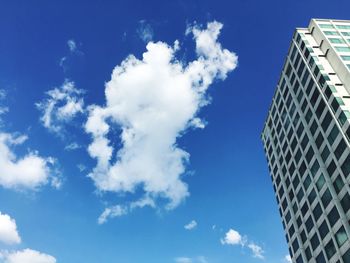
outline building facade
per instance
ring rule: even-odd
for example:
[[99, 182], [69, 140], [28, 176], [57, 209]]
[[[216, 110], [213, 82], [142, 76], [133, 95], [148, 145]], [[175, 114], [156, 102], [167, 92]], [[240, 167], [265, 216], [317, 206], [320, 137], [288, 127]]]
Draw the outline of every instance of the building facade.
[[350, 102], [350, 21], [336, 20], [312, 19], [308, 28], [297, 28], [293, 37], [285, 63], [272, 101], [261, 137], [263, 142], [273, 185], [291, 257], [293, 262], [318, 262], [350, 263]]

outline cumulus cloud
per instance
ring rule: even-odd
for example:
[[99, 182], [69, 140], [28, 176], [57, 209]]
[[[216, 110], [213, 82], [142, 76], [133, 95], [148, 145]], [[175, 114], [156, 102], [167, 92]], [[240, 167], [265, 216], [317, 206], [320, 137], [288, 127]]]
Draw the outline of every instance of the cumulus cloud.
[[19, 189], [29, 189], [34, 190], [50, 181], [54, 183], [58, 181], [58, 177], [54, 174], [50, 174], [55, 164], [55, 160], [52, 158], [44, 158], [38, 155], [38, 152], [32, 151], [21, 158], [17, 157], [13, 150], [14, 147], [24, 143], [27, 139], [26, 135], [17, 136], [7, 133], [0, 133], [0, 185], [6, 188]]
[[222, 240], [221, 238], [221, 243], [227, 245], [243, 245], [244, 243], [243, 239], [244, 240], [238, 231], [232, 229], [228, 229], [230, 230], [226, 233], [224, 238]]
[[84, 101], [82, 97], [84, 91], [75, 87], [74, 82], [66, 80], [61, 86], [60, 86], [46, 92], [47, 98], [40, 102], [36, 103], [36, 107], [41, 111], [42, 115], [40, 119], [44, 127], [55, 133], [62, 135], [63, 126], [70, 121], [79, 114], [84, 112]]
[[11, 245], [14, 244], [18, 244], [22, 241], [17, 230], [17, 226], [15, 220], [10, 217], [10, 216], [6, 214], [2, 214], [0, 211], [0, 242]]
[[[137, 190], [142, 189], [146, 195], [154, 199], [161, 198], [168, 200], [166, 209], [172, 209], [179, 205], [189, 195], [188, 186], [182, 179], [186, 171], [186, 165], [189, 160], [190, 154], [179, 147], [176, 140], [191, 127], [199, 127], [198, 114], [201, 108], [209, 103], [206, 91], [215, 79], [224, 80], [229, 72], [237, 66], [237, 55], [223, 48], [217, 40], [223, 25], [217, 22], [210, 22], [204, 30], [196, 25], [190, 28], [196, 45], [197, 59], [188, 63], [182, 63], [177, 60], [175, 54], [179, 47], [178, 40], [173, 47], [163, 42], [149, 42], [141, 60], [132, 55], [128, 56], [120, 65], [115, 67], [110, 81], [106, 83], [105, 93], [106, 105], [102, 106], [93, 105], [89, 107], [89, 116], [85, 126], [86, 132], [90, 133], [93, 140], [88, 149], [89, 155], [97, 160], [97, 165], [89, 175], [94, 182], [98, 190], [125, 193], [133, 193]], [[121, 131], [119, 138], [122, 145], [119, 149], [114, 146], [118, 139], [110, 133], [112, 127], [120, 127]]]
[[184, 228], [187, 230], [192, 230], [196, 228], [197, 226], [197, 222], [194, 220], [192, 220], [192, 221], [185, 225]]
[[35, 250], [29, 249], [28, 248], [20, 251], [8, 252], [2, 252], [2, 257], [4, 261], [4, 263], [56, 263], [56, 259], [53, 256], [42, 253]]
[[252, 256], [256, 258], [263, 259], [264, 259], [264, 250], [258, 245], [253, 242], [249, 241], [247, 237], [243, 236], [237, 231], [233, 229], [229, 229], [227, 233], [226, 231], [225, 237], [220, 240], [221, 244], [226, 245], [233, 245], [231, 246], [239, 245], [243, 247], [243, 248], [247, 248], [252, 251]]
[[151, 42], [154, 36], [154, 32], [153, 29], [150, 24], [145, 21], [146, 20], [141, 20], [139, 23], [138, 29], [137, 30], [137, 34], [140, 38], [142, 40], [146, 43]]

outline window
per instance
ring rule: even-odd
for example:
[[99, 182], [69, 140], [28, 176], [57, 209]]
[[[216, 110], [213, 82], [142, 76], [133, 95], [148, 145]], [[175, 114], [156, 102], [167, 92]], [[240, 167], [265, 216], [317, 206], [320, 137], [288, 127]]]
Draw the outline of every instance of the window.
[[345, 61], [350, 61], [350, 56], [346, 56], [344, 55], [340, 57]]
[[314, 223], [312, 219], [311, 214], [306, 221], [305, 224], [307, 232], [310, 233], [310, 232], [314, 225]]
[[296, 237], [292, 244], [293, 250], [295, 254], [296, 252], [299, 248], [299, 244], [297, 239]]
[[335, 36], [339, 35], [339, 33], [335, 31], [324, 31], [325, 36], [326, 35], [330, 35]]
[[308, 174], [303, 183], [306, 192], [309, 187], [311, 183], [311, 180], [309, 175]]
[[346, 214], [350, 208], [350, 196], [347, 192], [343, 198], [342, 197], [341, 204], [343, 209]]
[[320, 205], [321, 204], [316, 204], [318, 205], [314, 208], [313, 213], [316, 223], [317, 221], [322, 214], [322, 209]]
[[325, 183], [325, 179], [322, 173], [321, 175], [317, 181], [316, 184], [316, 186], [319, 192], [321, 190]]
[[315, 233], [312, 237], [310, 241], [311, 245], [313, 250], [317, 250], [316, 249], [320, 243], [319, 239], [317, 235], [317, 233]]
[[337, 232], [335, 235], [336, 241], [338, 245], [339, 249], [348, 239], [346, 232], [344, 228], [344, 226], [342, 226]]
[[337, 137], [339, 133], [339, 130], [337, 126], [335, 125], [334, 125], [327, 139], [328, 139], [328, 140], [331, 146], [333, 144]]
[[342, 189], [344, 185], [344, 183], [341, 177], [341, 175], [338, 175], [338, 176], [334, 182], [333, 183], [334, 188], [337, 193], [338, 195], [339, 193]]
[[336, 44], [342, 44], [346, 42], [342, 39], [336, 38], [329, 38], [330, 42]]
[[344, 262], [345, 263], [350, 263], [350, 249], [348, 249], [344, 254], [342, 257], [342, 258]]
[[322, 224], [321, 224], [319, 228], [319, 232], [322, 240], [323, 238], [324, 240], [324, 237], [328, 234], [329, 230], [328, 226], [326, 222], [326, 220], [324, 220]]
[[333, 25], [331, 24], [319, 24], [320, 28], [329, 29], [334, 29]]
[[309, 247], [308, 246], [305, 250], [305, 254], [308, 261], [310, 260], [312, 256], [311, 251]]
[[311, 206], [316, 197], [316, 191], [313, 189], [308, 196], [308, 199]]
[[322, 250], [316, 258], [316, 262], [319, 263], [326, 263]]
[[330, 258], [336, 253], [336, 249], [334, 245], [332, 238], [327, 244], [325, 247], [326, 254], [328, 259], [332, 259]]
[[340, 52], [350, 52], [350, 47], [342, 47], [338, 46], [334, 48], [336, 49], [336, 50]]
[[343, 172], [345, 177], [347, 177], [350, 173], [350, 154], [349, 154], [346, 159], [343, 163], [341, 167], [342, 171]]
[[330, 212], [327, 216], [328, 219], [330, 223], [331, 227], [333, 227], [336, 222], [337, 222], [340, 217], [339, 213], [338, 212], [336, 207], [334, 206]]
[[346, 36], [350, 36], [350, 32], [342, 32], [341, 31], [342, 35]]
[[336, 149], [335, 148], [335, 152], [334, 152], [336, 157], [339, 159], [340, 159], [340, 158], [347, 147], [347, 146], [344, 140], [342, 139], [341, 139]]
[[332, 199], [332, 196], [329, 190], [330, 189], [326, 189], [326, 190], [321, 198], [322, 203], [325, 209], [326, 209], [327, 205], [328, 206]]
[[339, 29], [350, 29], [350, 25], [337, 25], [335, 26]]

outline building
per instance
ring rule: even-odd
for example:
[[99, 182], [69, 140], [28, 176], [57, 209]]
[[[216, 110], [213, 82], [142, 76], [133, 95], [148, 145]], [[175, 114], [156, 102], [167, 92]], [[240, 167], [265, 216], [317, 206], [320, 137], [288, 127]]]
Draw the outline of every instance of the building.
[[280, 79], [277, 86], [263, 131], [261, 135], [276, 196], [282, 221], [293, 262], [319, 262], [350, 263], [350, 188], [349, 184], [350, 180], [350, 21], [336, 20], [312, 19], [308, 28], [297, 28], [293, 37]]

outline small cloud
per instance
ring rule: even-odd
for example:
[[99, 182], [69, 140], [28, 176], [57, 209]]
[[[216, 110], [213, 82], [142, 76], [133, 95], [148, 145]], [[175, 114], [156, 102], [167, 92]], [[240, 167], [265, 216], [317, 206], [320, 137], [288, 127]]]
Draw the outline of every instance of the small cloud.
[[292, 263], [292, 260], [290, 255], [288, 253], [284, 258], [284, 262], [288, 263]]
[[18, 244], [21, 243], [21, 239], [17, 230], [17, 226], [15, 220], [10, 217], [10, 216], [6, 214], [2, 214], [0, 211], [0, 242], [10, 245], [14, 244]]
[[76, 51], [77, 50], [77, 46], [76, 42], [72, 39], [71, 39], [67, 41], [67, 45], [69, 48], [70, 52], [72, 52], [72, 53]]
[[173, 260], [177, 263], [208, 263], [207, 259], [203, 256], [199, 256], [197, 257], [192, 257], [194, 258], [186, 257], [178, 257]]
[[77, 89], [72, 81], [65, 80], [65, 82], [59, 87], [54, 88], [46, 92], [47, 98], [42, 101], [35, 104], [37, 108], [41, 111], [42, 115], [40, 119], [44, 127], [58, 135], [62, 136], [63, 128], [64, 125], [73, 119], [79, 114], [82, 114], [84, 111], [84, 101], [82, 97], [85, 91], [81, 89]]
[[231, 229], [226, 233], [224, 238], [220, 240], [222, 245], [233, 245], [231, 246], [239, 245], [243, 247], [243, 248], [247, 248], [252, 251], [252, 256], [256, 258], [263, 259], [264, 259], [264, 250], [259, 246], [253, 242], [249, 241], [249, 243], [247, 237], [243, 237], [238, 231]]
[[119, 217], [127, 214], [128, 212], [126, 208], [120, 205], [115, 205], [117, 206], [110, 207], [105, 209], [103, 213], [102, 213], [98, 219], [98, 224], [104, 224], [107, 220], [109, 218]]
[[74, 142], [72, 143], [71, 143], [65, 146], [65, 150], [70, 151], [72, 151], [80, 148], [82, 147], [75, 142]]
[[141, 40], [142, 40], [146, 43], [147, 43], [153, 40], [154, 34], [154, 32], [150, 24], [148, 24], [145, 20], [141, 20], [139, 23], [138, 30], [137, 28], [137, 33]]
[[197, 222], [194, 220], [192, 220], [192, 221], [185, 225], [184, 228], [187, 230], [192, 230], [196, 228], [197, 226]]
[[250, 243], [249, 245], [248, 243], [248, 248], [252, 251], [253, 255], [253, 257], [261, 259], [264, 259], [263, 252], [264, 254], [264, 250], [259, 246], [254, 243]]
[[86, 170], [86, 166], [82, 164], [78, 164], [77, 167], [78, 168], [80, 172], [82, 172]]
[[5, 90], [4, 89], [0, 89], [0, 100], [1, 100], [5, 99], [7, 94]]
[[221, 238], [221, 243], [224, 245], [243, 245], [243, 239], [239, 232], [235, 230], [231, 229], [225, 234], [225, 236], [222, 240]]

